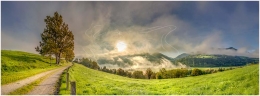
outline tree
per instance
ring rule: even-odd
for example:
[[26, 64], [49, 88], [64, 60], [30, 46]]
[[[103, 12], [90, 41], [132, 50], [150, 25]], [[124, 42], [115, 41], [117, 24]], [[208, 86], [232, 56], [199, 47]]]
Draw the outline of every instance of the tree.
[[116, 71], [117, 76], [118, 75], [124, 76], [124, 70], [120, 68]]
[[131, 78], [132, 77], [132, 73], [127, 71], [126, 72], [127, 77]]
[[151, 76], [153, 73], [151, 69], [152, 68], [148, 68], [146, 71], [146, 74], [145, 74], [149, 80], [150, 78], [151, 80]]
[[156, 73], [153, 73], [150, 78], [151, 79], [156, 79]]
[[98, 62], [93, 61], [92, 64], [91, 68], [94, 69], [99, 70], [100, 68], [97, 63]]
[[134, 71], [132, 75], [133, 78], [142, 79], [146, 78], [145, 77], [143, 74], [143, 71]]
[[105, 65], [102, 69], [102, 71], [107, 72], [106, 66]]
[[46, 16], [46, 20], [45, 18], [44, 20], [46, 24], [46, 27], [41, 35], [42, 41], [38, 42], [40, 43], [39, 46], [35, 47], [36, 51], [40, 54], [44, 56], [47, 55], [54, 55], [56, 59], [56, 64], [59, 64], [61, 56], [63, 56], [67, 61], [71, 61], [74, 57], [74, 51], [73, 53], [74, 47], [74, 36], [72, 32], [72, 31], [69, 30], [68, 25], [63, 22], [62, 16], [56, 12], [55, 12], [53, 17], [49, 16]]

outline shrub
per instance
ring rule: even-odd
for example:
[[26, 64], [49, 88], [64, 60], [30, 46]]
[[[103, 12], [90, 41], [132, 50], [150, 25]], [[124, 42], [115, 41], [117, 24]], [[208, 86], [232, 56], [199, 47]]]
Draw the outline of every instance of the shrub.
[[191, 76], [195, 76], [202, 75], [204, 73], [199, 69], [193, 69], [191, 73]]
[[159, 72], [157, 73], [156, 74], [156, 79], [163, 79], [163, 77], [161, 73]]

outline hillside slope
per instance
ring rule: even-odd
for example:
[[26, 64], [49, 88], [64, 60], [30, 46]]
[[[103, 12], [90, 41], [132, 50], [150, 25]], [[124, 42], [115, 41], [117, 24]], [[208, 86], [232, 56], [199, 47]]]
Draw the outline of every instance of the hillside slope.
[[[252, 58], [241, 56], [232, 56], [226, 55], [206, 54], [193, 54], [195, 55], [189, 54], [187, 54], [183, 53], [186, 55], [181, 58], [176, 59], [175, 58], [176, 62], [180, 62], [191, 67], [221, 67], [238, 66], [243, 66], [250, 63], [254, 63], [254, 64], [258, 63], [258, 58]], [[181, 54], [180, 56], [182, 56]]]
[[[69, 71], [70, 75], [70, 80], [76, 81], [77, 95], [88, 94], [100, 94], [98, 95], [105, 94], [136, 94], [140, 95], [141, 94], [259, 94], [259, 65], [253, 65], [222, 72], [211, 74], [192, 77], [180, 78], [155, 80], [141, 79], [135, 79], [124, 77], [95, 70], [85, 67], [79, 64], [75, 64]], [[70, 94], [70, 90], [66, 90], [66, 81], [65, 76], [66, 78], [65, 72], [62, 76], [62, 84], [60, 89], [60, 94]]]
[[[145, 64], [156, 66], [159, 66], [165, 64], [164, 60], [165, 61], [172, 65], [178, 65], [179, 63], [187, 65], [191, 67], [222, 67], [239, 66], [243, 66], [250, 63], [258, 63], [258, 58], [253, 58], [241, 56], [218, 55], [214, 54], [189, 54], [185, 53], [181, 54], [175, 58], [172, 58], [165, 55], [161, 53], [143, 53], [141, 54], [126, 55], [113, 57], [112, 58], [108, 57], [101, 57], [97, 60], [98, 64], [102, 65], [106, 65], [108, 64], [116, 66], [121, 67], [121, 68], [134, 66], [140, 64], [142, 65]], [[139, 62], [135, 62], [136, 59], [142, 59], [137, 61]]]
[[26, 78], [42, 72], [50, 70], [56, 68], [61, 67], [53, 63], [56, 61], [52, 60], [52, 63], [50, 63], [50, 59], [36, 54], [26, 52], [18, 51], [5, 50], [1, 50], [1, 77], [2, 75], [1, 83], [2, 85]]

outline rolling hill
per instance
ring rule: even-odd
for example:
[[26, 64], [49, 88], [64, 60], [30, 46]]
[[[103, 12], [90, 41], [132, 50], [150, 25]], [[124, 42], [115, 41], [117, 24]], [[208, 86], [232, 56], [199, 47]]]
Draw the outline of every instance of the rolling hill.
[[[244, 94], [251, 95], [255, 95], [259, 94], [259, 65], [257, 64], [222, 72], [211, 74], [192, 77], [179, 78], [169, 79], [150, 79], [152, 80], [144, 79], [137, 79], [129, 78], [107, 73], [91, 69], [79, 64], [75, 64], [70, 68], [69, 72], [71, 81], [76, 81], [76, 91], [77, 95], [105, 95], [103, 94], [112, 95], [129, 95], [127, 94], [136, 95], [147, 95], [151, 94], [155, 95], [159, 94], [164, 95], [162, 94], [172, 95], [172, 94], [176, 95], [187, 94], [185, 95], [192, 94], [200, 94], [231, 95], [240, 95]], [[62, 82], [59, 94], [70, 94], [70, 90], [66, 90], [66, 75], [67, 74], [63, 73], [62, 78]]]
[[19, 51], [5, 50], [1, 50], [1, 84], [5, 84], [9, 83], [29, 77], [42, 72], [50, 70], [56, 68], [61, 67], [53, 63], [55, 62], [54, 60], [50, 61], [50, 59], [46, 57], [41, 56], [41, 55], [25, 52]]

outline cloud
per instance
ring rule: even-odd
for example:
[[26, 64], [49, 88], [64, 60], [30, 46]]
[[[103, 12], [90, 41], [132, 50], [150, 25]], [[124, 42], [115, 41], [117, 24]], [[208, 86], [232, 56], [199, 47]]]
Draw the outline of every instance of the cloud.
[[[64, 20], [72, 31], [75, 37], [75, 49], [74, 51], [77, 57], [93, 57], [95, 58], [107, 56], [115, 56], [127, 54], [132, 54], [146, 52], [161, 52], [178, 55], [182, 52], [196, 52], [200, 51], [212, 54], [215, 53], [219, 53], [228, 54], [225, 52], [219, 52], [211, 51], [212, 47], [217, 48], [234, 46], [239, 48], [238, 54], [241, 55], [248, 54], [245, 56], [251, 56], [243, 50], [255, 50], [260, 47], [253, 45], [247, 40], [251, 35], [254, 39], [259, 37], [255, 36], [255, 32], [251, 30], [249, 34], [244, 36], [243, 30], [245, 31], [250, 29], [254, 26], [258, 25], [258, 13], [253, 11], [247, 11], [248, 7], [247, 4], [234, 2], [234, 8], [231, 6], [234, 10], [229, 15], [226, 9], [230, 9], [228, 6], [227, 8], [216, 6], [220, 3], [210, 2], [197, 2], [194, 4], [191, 2], [4, 2], [2, 14], [2, 27], [5, 31], [2, 31], [2, 49], [11, 49], [15, 48], [35, 53], [34, 48], [41, 39], [40, 34], [43, 30], [45, 26], [44, 19], [47, 15], [51, 15], [56, 11], [62, 15]], [[125, 52], [118, 53], [115, 46], [119, 40], [125, 42], [128, 46]], [[188, 16], [183, 13], [192, 13]], [[201, 21], [196, 20], [201, 17]], [[17, 45], [27, 45], [22, 47]], [[210, 9], [214, 8], [214, 12]], [[243, 45], [239, 43], [243, 41]], [[198, 12], [196, 14], [192, 12]]]

